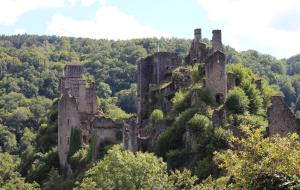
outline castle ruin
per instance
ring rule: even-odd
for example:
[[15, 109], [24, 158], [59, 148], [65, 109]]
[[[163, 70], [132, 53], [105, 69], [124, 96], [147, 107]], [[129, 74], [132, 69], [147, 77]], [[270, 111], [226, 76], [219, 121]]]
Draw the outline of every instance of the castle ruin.
[[95, 88], [94, 84], [87, 84], [85, 80], [82, 79], [83, 71], [83, 66], [79, 63], [75, 62], [67, 63], [64, 69], [64, 76], [60, 77], [59, 85], [60, 97], [58, 105], [58, 152], [60, 167], [63, 172], [71, 172], [68, 163], [68, 157], [70, 149], [71, 137], [72, 130], [79, 130], [81, 135], [81, 139], [79, 139], [82, 143], [87, 145], [90, 143], [92, 134], [94, 133], [96, 137], [96, 148], [104, 141], [108, 139], [117, 142], [122, 142], [122, 133], [123, 123], [117, 123], [110, 119], [103, 117], [97, 109]]
[[138, 123], [140, 123], [149, 117], [149, 116], [154, 109], [158, 108], [166, 112], [170, 106], [170, 101], [173, 96], [178, 88], [175, 84], [171, 81], [172, 71], [178, 67], [182, 64], [182, 60], [177, 53], [163, 52], [158, 52], [141, 60], [138, 64]]
[[[68, 161], [68, 157], [70, 149], [71, 133], [72, 129], [80, 130], [81, 136], [81, 141], [85, 144], [90, 144], [92, 134], [95, 134], [97, 140], [96, 147], [99, 147], [101, 143], [108, 139], [118, 143], [123, 142], [124, 149], [132, 151], [146, 150], [149, 145], [167, 126], [166, 120], [161, 121], [152, 131], [143, 130], [142, 126], [146, 123], [151, 113], [155, 109], [160, 109], [165, 113], [169, 111], [171, 107], [171, 100], [182, 85], [173, 78], [174, 71], [178, 68], [186, 84], [182, 86], [189, 86], [192, 79], [190, 75], [184, 73], [183, 60], [177, 53], [165, 52], [158, 52], [139, 61], [138, 66], [138, 90], [137, 94], [138, 98], [138, 105], [137, 121], [131, 120], [130, 121], [116, 122], [109, 118], [105, 118], [99, 111], [96, 104], [96, 95], [94, 83], [88, 84], [82, 79], [83, 71], [83, 66], [79, 63], [67, 63], [64, 69], [64, 76], [60, 77], [59, 86], [60, 96], [58, 108], [58, 150], [60, 166], [62, 169], [69, 170]], [[234, 73], [226, 73], [226, 66], [224, 50], [222, 45], [221, 30], [213, 30], [212, 35], [212, 47], [209, 47], [202, 39], [201, 29], [195, 29], [194, 36], [189, 52], [185, 59], [186, 63], [192, 65], [199, 64], [201, 68], [201, 73], [205, 78], [204, 86], [209, 92], [214, 104], [224, 104], [228, 90], [234, 89], [236, 79]], [[269, 124], [268, 131], [268, 135], [285, 135], [292, 132], [299, 132], [299, 121], [284, 103], [282, 97], [276, 96], [271, 97], [272, 103], [268, 113]], [[226, 119], [226, 109], [223, 107], [215, 110], [212, 114], [212, 122], [215, 127], [224, 127]], [[194, 135], [192, 130], [187, 127], [187, 147], [193, 151], [196, 137]], [[255, 81], [258, 89], [262, 90], [262, 80]]]
[[[197, 63], [201, 65], [202, 73], [205, 74], [205, 83], [206, 87], [209, 91], [214, 102], [219, 104], [224, 103], [227, 93], [227, 75], [226, 70], [225, 55], [223, 52], [223, 48], [221, 34], [221, 30], [212, 30], [212, 39], [211, 41], [212, 45], [211, 49], [207, 44], [206, 45], [202, 39], [201, 29], [194, 29], [194, 37], [189, 53], [186, 58], [189, 64], [193, 64]], [[232, 84], [232, 81], [229, 82]]]

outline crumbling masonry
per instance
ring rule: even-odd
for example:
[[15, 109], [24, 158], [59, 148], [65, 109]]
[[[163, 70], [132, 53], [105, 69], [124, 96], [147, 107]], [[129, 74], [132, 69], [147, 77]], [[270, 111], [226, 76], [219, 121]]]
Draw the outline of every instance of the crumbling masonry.
[[271, 98], [271, 102], [272, 104], [268, 111], [268, 116], [269, 124], [268, 129], [267, 131], [269, 136], [277, 135], [284, 136], [288, 134], [289, 133], [296, 133], [300, 134], [300, 128], [300, 123], [299, 119], [295, 117], [295, 116], [286, 104], [281, 96], [272, 96]]
[[96, 96], [94, 84], [87, 84], [82, 78], [83, 70], [83, 66], [79, 63], [72, 62], [67, 64], [64, 69], [64, 76], [60, 78], [59, 84], [60, 96], [58, 107], [58, 153], [61, 171], [65, 173], [70, 173], [71, 171], [68, 162], [68, 156], [70, 148], [71, 134], [72, 129], [76, 129], [80, 131], [81, 135], [81, 140], [83, 144], [90, 144], [92, 133], [96, 135], [96, 148], [104, 141], [108, 139], [117, 142], [122, 142], [122, 131], [123, 123], [117, 123], [107, 118], [103, 117], [97, 109], [96, 102]]
[[[70, 148], [70, 138], [72, 129], [76, 129], [80, 130], [82, 139], [81, 140], [85, 145], [90, 143], [92, 134], [96, 135], [96, 149], [103, 142], [108, 139], [118, 143], [122, 142], [125, 149], [130, 151], [147, 150], [147, 146], [162, 132], [166, 129], [167, 125], [166, 120], [162, 121], [156, 125], [152, 131], [143, 130], [142, 126], [146, 123], [152, 111], [157, 108], [166, 113], [170, 110], [171, 100], [182, 84], [172, 78], [175, 70], [179, 68], [181, 76], [185, 82], [183, 85], [188, 86], [192, 79], [190, 75], [184, 73], [184, 68], [180, 67], [183, 59], [176, 53], [164, 52], [158, 52], [139, 61], [138, 66], [138, 106], [137, 121], [133, 120], [119, 123], [105, 117], [98, 111], [96, 103], [96, 97], [94, 84], [88, 84], [82, 79], [83, 67], [80, 63], [70, 63], [65, 66], [64, 71], [64, 76], [60, 78], [59, 84], [60, 96], [58, 110], [58, 151], [61, 170], [71, 172], [68, 162], [68, 156]], [[215, 104], [223, 104], [227, 95], [227, 91], [234, 88], [236, 79], [234, 73], [226, 73], [226, 65], [221, 36], [221, 30], [213, 30], [212, 34], [212, 47], [208, 47], [202, 39], [201, 29], [195, 29], [194, 34], [194, 38], [189, 52], [185, 59], [187, 63], [192, 65], [196, 63], [200, 65], [202, 74], [205, 76], [205, 87], [209, 91], [211, 98]], [[285, 135], [292, 132], [299, 132], [299, 121], [284, 103], [282, 97], [274, 96], [268, 114], [269, 123], [268, 132], [269, 135]], [[226, 118], [226, 110], [222, 107], [212, 113], [212, 122], [215, 127], [224, 127]], [[187, 127], [187, 147], [194, 151], [195, 137], [192, 130]], [[261, 80], [255, 81], [258, 89], [262, 90], [262, 84]]]

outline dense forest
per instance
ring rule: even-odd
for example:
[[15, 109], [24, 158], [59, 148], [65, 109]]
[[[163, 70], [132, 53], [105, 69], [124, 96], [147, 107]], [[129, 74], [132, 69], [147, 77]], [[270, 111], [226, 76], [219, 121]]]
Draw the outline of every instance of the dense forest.
[[[299, 185], [300, 162], [300, 144], [295, 134], [287, 137], [264, 138], [264, 130], [267, 124], [266, 117], [270, 94], [281, 93], [285, 101], [296, 115], [300, 116], [300, 54], [289, 58], [280, 60], [270, 55], [262, 54], [254, 50], [239, 52], [228, 46], [225, 46], [227, 69], [238, 76], [239, 82], [236, 88], [229, 93], [224, 105], [230, 114], [228, 122], [240, 126], [245, 135], [245, 139], [235, 139], [227, 130], [213, 129], [208, 117], [197, 113], [191, 102], [191, 94], [187, 91], [178, 91], [173, 100], [171, 117], [175, 117], [173, 123], [157, 140], [154, 153], [132, 153], [124, 151], [120, 146], [105, 145], [100, 152], [96, 164], [88, 159], [89, 151], [83, 148], [74, 153], [70, 159], [71, 163], [75, 167], [73, 176], [65, 178], [58, 171], [57, 144], [57, 118], [58, 80], [62, 74], [64, 65], [70, 61], [80, 61], [84, 66], [85, 71], [84, 78], [96, 83], [97, 103], [106, 115], [114, 119], [123, 119], [136, 115], [136, 72], [138, 60], [157, 51], [177, 52], [184, 57], [190, 48], [191, 40], [179, 39], [137, 39], [120, 41], [50, 36], [16, 35], [15, 36], [0, 36], [0, 189], [154, 189], [262, 189], [266, 187], [286, 189]], [[195, 167], [190, 167], [187, 153], [181, 144], [185, 123], [199, 130], [199, 146], [193, 156], [196, 160]], [[199, 90], [201, 76], [197, 76], [198, 67], [188, 68], [193, 76], [194, 83], [192, 90]], [[262, 78], [264, 87], [261, 92], [253, 86], [252, 80]], [[200, 101], [210, 105], [209, 101], [200, 88]], [[151, 118], [154, 122], [163, 116], [156, 109]], [[232, 151], [229, 147], [237, 147], [238, 151]]]

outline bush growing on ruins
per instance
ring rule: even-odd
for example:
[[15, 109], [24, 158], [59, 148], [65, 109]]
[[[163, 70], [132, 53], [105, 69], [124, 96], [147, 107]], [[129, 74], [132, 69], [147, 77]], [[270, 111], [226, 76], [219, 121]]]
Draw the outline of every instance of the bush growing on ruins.
[[69, 155], [68, 153], [69, 158], [77, 151], [81, 148], [82, 144], [82, 140], [81, 131], [80, 129], [73, 128], [71, 129], [70, 142], [70, 146]]
[[186, 93], [181, 90], [179, 90], [179, 91], [175, 93], [175, 95], [172, 100], [172, 109], [178, 112], [182, 112], [183, 111], [190, 106], [190, 93], [186, 92]]
[[77, 171], [78, 172], [86, 167], [87, 161], [88, 149], [85, 147], [84, 147], [80, 149], [74, 153], [71, 157], [69, 162], [71, 165], [72, 171], [75, 172]]
[[111, 96], [112, 92], [109, 85], [104, 82], [99, 82], [98, 86], [96, 86], [96, 93], [99, 97], [103, 98], [107, 98]]
[[225, 102], [226, 109], [235, 114], [242, 114], [248, 110], [249, 106], [249, 100], [245, 93], [241, 88], [237, 87], [230, 91], [229, 90], [228, 96]]
[[198, 82], [201, 81], [202, 77], [203, 77], [202, 74], [201, 65], [199, 64], [195, 65], [194, 65], [191, 70], [192, 77], [194, 82]]
[[149, 118], [152, 125], [153, 126], [158, 123], [158, 122], [163, 120], [164, 119], [164, 115], [162, 111], [160, 109], [157, 109], [153, 110]]
[[256, 86], [249, 81], [250, 80], [246, 80], [242, 82], [241, 87], [245, 93], [248, 97], [249, 101], [249, 112], [252, 114], [256, 114], [260, 112], [262, 108], [262, 105], [263, 99], [261, 98], [259, 90], [257, 90]]
[[229, 72], [235, 73], [234, 74], [236, 78], [236, 80], [235, 81], [237, 86], [238, 86], [245, 80], [250, 78], [252, 72], [248, 69], [243, 66], [241, 65], [243, 64], [231, 64], [227, 66], [228, 73]]
[[232, 139], [231, 144], [236, 145], [233, 150], [227, 150], [222, 152], [218, 152], [215, 154], [215, 158], [220, 168], [225, 170], [228, 176], [232, 177], [231, 183], [232, 189], [293, 189], [293, 187], [300, 184], [299, 180], [300, 166], [300, 143], [298, 135], [294, 134], [291, 134], [285, 137], [274, 136], [266, 138], [265, 139], [261, 129], [254, 129], [252, 125], [242, 128], [247, 138], [243, 139], [236, 138]]
[[229, 118], [230, 121], [231, 119], [230, 123], [235, 123], [235, 125], [240, 127], [247, 126], [252, 126], [256, 128], [260, 128], [260, 129], [264, 130], [266, 129], [268, 125], [268, 121], [263, 117], [262, 116], [247, 114], [243, 114], [245, 115], [234, 115], [234, 117], [233, 118]]
[[[199, 114], [195, 114], [188, 122], [188, 124], [190, 128], [193, 132], [196, 132], [199, 136], [203, 131], [207, 131], [208, 128], [211, 132], [212, 128], [213, 130], [212, 123], [206, 116]], [[209, 134], [208, 136], [210, 136]]]
[[99, 149], [97, 155], [97, 159], [102, 159], [104, 156], [113, 145], [115, 144], [113, 140], [108, 138], [109, 139], [106, 139], [102, 142], [99, 144]]
[[90, 163], [95, 160], [97, 152], [96, 151], [96, 140], [97, 142], [96, 136], [96, 132], [94, 131], [92, 131], [91, 138], [91, 142], [90, 142], [87, 156], [86, 160], [89, 164]]
[[173, 124], [174, 125], [169, 126], [164, 132], [160, 134], [156, 141], [154, 143], [154, 151], [160, 156], [165, 156], [168, 151], [172, 149], [184, 148], [183, 135], [186, 130], [186, 125], [187, 123], [193, 116], [199, 110], [196, 108], [189, 108], [183, 112], [178, 116]]

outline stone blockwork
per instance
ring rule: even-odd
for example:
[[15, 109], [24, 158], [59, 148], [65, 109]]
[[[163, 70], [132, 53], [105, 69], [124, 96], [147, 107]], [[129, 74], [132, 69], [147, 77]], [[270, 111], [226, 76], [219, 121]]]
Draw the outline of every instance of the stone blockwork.
[[204, 63], [208, 53], [209, 49], [208, 49], [206, 44], [202, 41], [202, 37], [201, 30], [200, 28], [194, 30], [194, 38], [190, 48], [189, 53], [186, 58], [186, 62], [190, 64], [200, 63]]
[[269, 122], [268, 131], [269, 136], [275, 135], [277, 134], [283, 136], [288, 134], [289, 133], [298, 133], [299, 135], [299, 119], [295, 117], [295, 116], [289, 108], [284, 102], [283, 98], [280, 96], [272, 96], [271, 98], [271, 102], [272, 104], [268, 111], [268, 118]]
[[210, 93], [214, 102], [219, 104], [224, 103], [227, 93], [227, 76], [226, 72], [225, 55], [220, 51], [218, 50], [214, 52], [209, 56], [205, 65], [205, 78], [206, 76], [205, 82], [206, 86]]
[[[177, 53], [163, 52], [159, 52], [140, 60], [138, 67], [138, 121], [140, 124], [143, 120], [147, 119], [152, 110], [153, 107], [161, 107], [154, 105], [156, 103], [154, 102], [151, 103], [150, 95], [152, 90], [155, 90], [157, 86], [159, 90], [164, 88], [169, 85], [167, 79], [170, 79], [173, 70], [182, 64], [182, 60]], [[172, 87], [168, 89], [169, 91]], [[158, 98], [163, 98], [162, 96]]]
[[130, 150], [128, 151], [136, 152], [138, 149], [138, 138], [137, 140], [138, 134], [138, 129], [135, 121], [132, 120], [127, 123], [124, 123], [123, 128], [123, 145], [125, 150]]
[[214, 110], [212, 117], [212, 122], [214, 127], [223, 127], [225, 126], [226, 116], [226, 111], [224, 107], [221, 108], [217, 110]]
[[[194, 39], [191, 46], [188, 56], [186, 57], [186, 61], [190, 64], [199, 63], [204, 70], [205, 78], [205, 84], [211, 95], [214, 102], [219, 104], [224, 102], [227, 92], [227, 75], [226, 70], [225, 55], [223, 52], [223, 48], [221, 34], [221, 30], [213, 30], [212, 33], [213, 34], [211, 42], [212, 42], [212, 48], [208, 48], [206, 44], [202, 41], [201, 34], [201, 29], [195, 29], [194, 34]], [[230, 88], [234, 87], [235, 83], [231, 80], [234, 78], [230, 78], [229, 85], [230, 83]]]
[[87, 145], [91, 142], [91, 136], [92, 132], [96, 132], [97, 148], [104, 140], [109, 139], [117, 143], [122, 142], [122, 131], [123, 125], [115, 122], [110, 119], [103, 117], [97, 109], [96, 102], [96, 96], [94, 84], [88, 84], [82, 79], [83, 67], [80, 63], [67, 63], [64, 69], [64, 76], [60, 78], [59, 84], [60, 96], [58, 107], [58, 153], [61, 171], [69, 174], [71, 173], [70, 168], [67, 162], [70, 146], [71, 129], [80, 129], [83, 143]]

